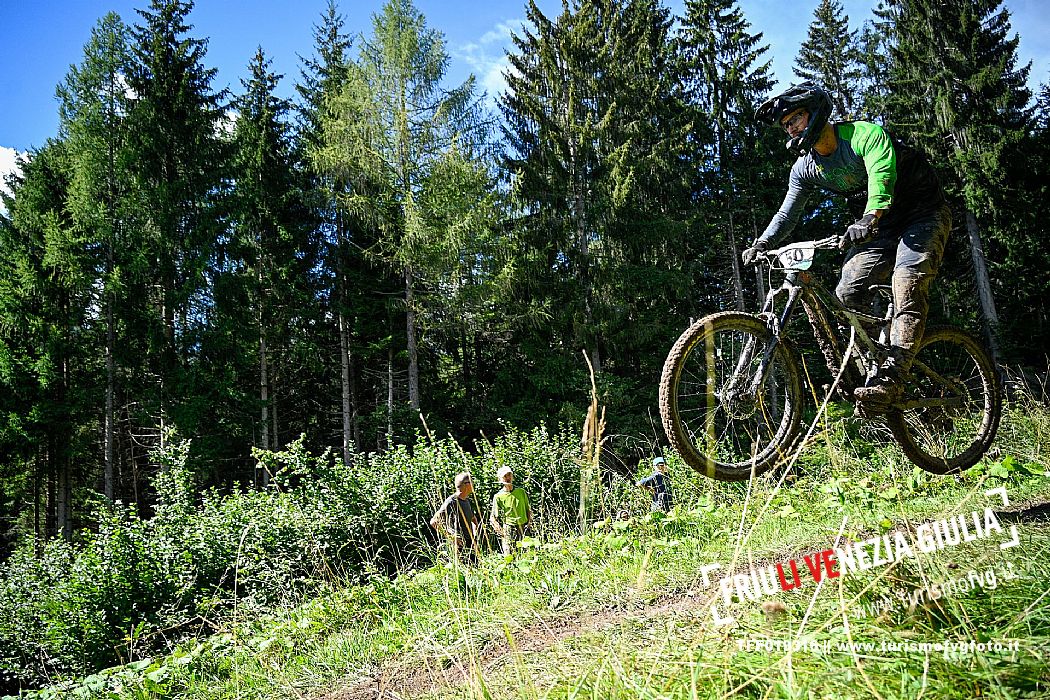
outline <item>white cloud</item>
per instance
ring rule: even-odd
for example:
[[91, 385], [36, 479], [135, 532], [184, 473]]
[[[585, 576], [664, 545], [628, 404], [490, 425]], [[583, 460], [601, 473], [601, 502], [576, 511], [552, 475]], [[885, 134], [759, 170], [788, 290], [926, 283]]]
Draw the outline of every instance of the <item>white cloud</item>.
[[[24, 153], [20, 153], [12, 148], [0, 146], [0, 190], [10, 195], [10, 190], [6, 183], [6, 178], [9, 173], [17, 173], [19, 170], [16, 160], [19, 155], [24, 156]], [[0, 211], [4, 211], [2, 202], [0, 202]]]
[[459, 46], [454, 52], [456, 57], [470, 65], [490, 99], [495, 99], [496, 95], [506, 90], [507, 86], [503, 73], [511, 68], [505, 52], [511, 47], [511, 32], [521, 33], [524, 20], [503, 20], [486, 32], [476, 41]]
[[481, 44], [486, 45], [498, 42], [503, 46], [509, 45], [512, 33], [516, 31], [520, 32], [524, 22], [521, 20], [509, 20], [497, 24], [493, 29], [485, 33], [479, 40]]
[[496, 62], [492, 64], [488, 70], [481, 79], [481, 84], [487, 92], [493, 98], [507, 89], [507, 82], [503, 72], [511, 69], [508, 57], [505, 55], [499, 58]]
[[226, 110], [221, 118], [217, 121], [217, 135], [227, 139], [232, 139], [236, 131], [237, 124], [240, 118], [240, 112], [235, 109], [231, 108]]

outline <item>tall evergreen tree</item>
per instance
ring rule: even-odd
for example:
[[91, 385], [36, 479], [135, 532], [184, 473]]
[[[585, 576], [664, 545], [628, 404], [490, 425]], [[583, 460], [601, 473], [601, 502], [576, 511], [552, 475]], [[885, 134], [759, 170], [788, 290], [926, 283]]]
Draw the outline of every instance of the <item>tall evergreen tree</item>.
[[763, 185], [766, 154], [760, 145], [769, 132], [754, 120], [755, 109], [772, 87], [769, 61], [763, 58], [769, 47], [762, 44], [762, 33], [754, 34], [735, 0], [688, 0], [678, 42], [685, 64], [691, 104], [697, 114], [694, 123], [709, 130], [710, 137], [698, 132], [693, 139], [695, 164], [699, 179], [695, 186], [698, 200], [708, 202], [704, 224], [712, 229], [717, 251], [724, 252], [719, 267], [728, 262], [733, 286], [733, 303], [739, 310], [744, 308], [744, 286], [739, 254], [747, 242], [755, 237], [756, 222], [765, 218], [772, 198]]
[[815, 81], [829, 91], [843, 118], [857, 118], [860, 105], [861, 83], [863, 72], [858, 32], [849, 28], [849, 18], [839, 0], [822, 0], [814, 12], [814, 19], [808, 27], [807, 38], [801, 45], [793, 69], [795, 75], [804, 80]]
[[324, 243], [323, 258], [328, 290], [327, 295], [339, 343], [331, 350], [338, 355], [342, 453], [345, 461], [349, 461], [352, 446], [362, 449], [364, 438], [366, 364], [371, 358], [366, 338], [378, 334], [387, 335], [384, 327], [388, 315], [378, 294], [388, 286], [385, 273], [367, 254], [375, 245], [375, 231], [363, 223], [345, 206], [352, 193], [348, 174], [339, 161], [326, 158], [326, 139], [333, 134], [325, 131], [325, 124], [333, 125], [350, 72], [352, 41], [346, 33], [344, 20], [331, 0], [314, 33], [314, 56], [304, 60], [301, 78], [296, 88], [301, 98], [299, 130], [299, 144], [311, 178], [307, 187], [316, 225]]
[[888, 112], [890, 76], [890, 38], [886, 22], [879, 21], [877, 17], [866, 21], [861, 29], [858, 41], [862, 74], [858, 112], [867, 120], [884, 120]]
[[118, 340], [122, 301], [121, 278], [128, 266], [127, 232], [132, 223], [130, 174], [127, 160], [128, 128], [127, 123], [128, 103], [126, 78], [130, 59], [127, 43], [127, 28], [116, 14], [109, 13], [97, 24], [85, 49], [83, 65], [73, 67], [58, 91], [60, 101], [60, 130], [69, 145], [70, 195], [66, 206], [72, 221], [88, 242], [89, 249], [97, 251], [100, 288], [100, 305], [103, 310], [105, 333], [105, 375], [103, 440], [104, 464], [103, 491], [112, 500], [116, 491], [116, 464], [118, 367], [124, 364]]
[[1050, 186], [1044, 174], [1050, 167], [1050, 86], [1043, 84], [1040, 90], [1031, 125], [1022, 138], [1005, 150], [1003, 159], [1006, 196], [995, 214], [995, 248], [991, 261], [992, 273], [1007, 290], [997, 299], [1002, 313], [1001, 322], [1002, 338], [1009, 343], [1010, 359], [1032, 367], [1044, 367], [1047, 361], [1046, 349], [1050, 344], [1050, 317], [1044, 300], [1050, 285], [1050, 268], [1045, 263], [1044, 248], [1050, 229]]
[[[211, 323], [232, 323], [237, 330], [227, 335], [231, 340], [246, 339], [245, 328], [254, 330], [254, 343], [231, 348], [233, 358], [254, 358], [255, 373], [257, 392], [258, 419], [253, 432], [257, 446], [267, 450], [279, 447], [279, 426], [276, 412], [279, 371], [293, 352], [291, 331], [303, 317], [311, 317], [315, 301], [311, 280], [317, 257], [308, 232], [309, 219], [305, 217], [300, 179], [293, 166], [289, 116], [292, 107], [289, 102], [274, 95], [280, 76], [270, 72], [270, 64], [260, 47], [249, 65], [250, 77], [242, 82], [245, 92], [233, 101], [238, 116], [234, 134], [234, 183], [231, 195], [232, 230], [220, 256], [225, 266], [221, 286], [217, 284], [215, 316]], [[265, 484], [267, 473], [257, 475]]]
[[684, 213], [688, 206], [688, 181], [682, 156], [688, 133], [678, 66], [670, 49], [670, 13], [657, 2], [606, 0], [566, 3], [557, 19], [548, 19], [532, 1], [527, 10], [528, 27], [514, 39], [507, 93], [500, 99], [522, 249], [516, 262], [520, 344], [535, 388], [519, 403], [521, 412], [541, 410], [535, 402], [568, 406], [589, 382], [579, 352], [585, 350], [613, 404], [625, 414], [640, 415], [651, 396], [650, 386], [638, 384], [638, 376], [648, 376], [674, 331], [675, 309], [688, 297], [688, 280], [694, 270], [682, 251], [685, 240]]
[[[581, 348], [588, 352], [596, 369], [601, 369], [601, 349], [596, 317], [592, 245], [601, 229], [604, 209], [597, 181], [600, 167], [596, 129], [609, 107], [609, 95], [599, 95], [596, 84], [600, 33], [596, 3], [564, 4], [562, 14], [553, 22], [530, 0], [526, 18], [533, 27], [514, 39], [516, 50], [509, 56], [513, 71], [507, 74], [508, 92], [500, 99], [512, 158], [508, 165], [515, 178], [515, 192], [524, 208], [527, 246], [538, 268], [527, 293], [540, 315], [552, 317], [550, 327], [554, 336], [569, 332], [571, 355]], [[566, 376], [566, 367], [553, 370], [551, 379]]]
[[298, 134], [306, 147], [318, 145], [321, 135], [325, 103], [339, 93], [347, 77], [352, 41], [345, 28], [345, 20], [339, 12], [336, 0], [329, 0], [319, 25], [314, 25], [314, 56], [303, 58], [300, 79], [295, 88], [301, 100], [297, 113], [299, 118]]
[[197, 344], [209, 294], [206, 272], [215, 255], [215, 244], [221, 230], [218, 201], [223, 194], [224, 170], [228, 161], [228, 147], [223, 138], [224, 118], [223, 94], [212, 91], [211, 83], [216, 71], [203, 65], [207, 41], [186, 36], [190, 28], [185, 22], [193, 3], [180, 0], [153, 0], [147, 10], [139, 10], [142, 22], [132, 29], [134, 61], [127, 80], [135, 97], [129, 116], [131, 123], [130, 157], [138, 195], [138, 209], [145, 218], [137, 229], [140, 239], [130, 244], [142, 255], [138, 271], [128, 277], [132, 298], [143, 300], [138, 312], [136, 333], [142, 344], [134, 349], [144, 361], [133, 381], [143, 390], [134, 405], [141, 407], [137, 420], [162, 443], [166, 429], [174, 424], [188, 434], [194, 434], [202, 419], [191, 403], [181, 401], [191, 383], [192, 357]]
[[98, 461], [92, 458], [92, 437], [99, 413], [90, 392], [84, 390], [97, 380], [93, 332], [90, 317], [95, 307], [93, 294], [98, 269], [82, 232], [74, 226], [66, 209], [70, 189], [67, 143], [51, 140], [22, 165], [23, 175], [14, 192], [10, 224], [0, 227], [3, 274], [0, 278], [0, 380], [9, 412], [4, 413], [0, 435], [7, 439], [2, 447], [6, 458], [18, 461], [32, 472], [27, 481], [33, 488], [28, 496], [34, 510], [34, 529], [38, 535], [60, 534], [69, 539], [73, 531], [73, 489]]
[[1025, 84], [1030, 66], [1017, 67], [1017, 36], [1010, 37], [1009, 13], [999, 0], [965, 0], [948, 4], [929, 0], [893, 0], [877, 13], [890, 39], [892, 59], [888, 108], [891, 125], [910, 135], [954, 175], [964, 205], [963, 218], [968, 237], [986, 333], [994, 354], [998, 355], [998, 323], [993, 286], [987, 270], [986, 239], [979, 221], [994, 222], [994, 213], [1004, 205], [1003, 153], [1024, 135], [1029, 115], [1030, 92]]
[[420, 197], [421, 222], [431, 243], [426, 260], [426, 313], [421, 316], [421, 329], [433, 356], [429, 406], [441, 409], [438, 421], [452, 433], [496, 427], [498, 419], [494, 409], [500, 404], [491, 398], [491, 380], [496, 364], [508, 354], [506, 311], [508, 307], [503, 282], [509, 259], [509, 234], [501, 226], [504, 204], [495, 179], [493, 164], [468, 143], [457, 143], [432, 167], [422, 187]]

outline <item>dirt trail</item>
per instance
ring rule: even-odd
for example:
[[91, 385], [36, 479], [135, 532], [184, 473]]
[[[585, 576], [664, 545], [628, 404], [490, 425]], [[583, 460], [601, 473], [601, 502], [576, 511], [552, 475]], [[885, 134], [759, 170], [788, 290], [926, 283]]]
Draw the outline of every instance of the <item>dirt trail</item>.
[[[667, 594], [647, 603], [640, 601], [607, 608], [597, 611], [576, 613], [540, 620], [512, 631], [513, 643], [504, 634], [490, 641], [474, 655], [475, 664], [469, 664], [469, 659], [451, 659], [447, 656], [408, 656], [388, 662], [373, 675], [360, 677], [347, 685], [324, 696], [320, 700], [406, 700], [421, 694], [468, 683], [478, 670], [485, 678], [513, 659], [515, 655], [543, 651], [564, 640], [590, 632], [600, 632], [628, 623], [642, 625], [651, 620], [672, 615], [697, 614], [709, 619], [708, 609], [717, 593], [713, 589], [696, 589]], [[1004, 523], [1038, 523], [1042, 526], [1050, 521], [1050, 501], [1018, 505], [996, 512], [997, 517]], [[801, 558], [809, 549], [779, 554], [768, 562]], [[752, 562], [739, 567], [740, 572], [761, 562]]]
[[322, 700], [403, 700], [424, 693], [469, 682], [476, 668], [486, 677], [518, 654], [542, 651], [564, 640], [589, 632], [606, 630], [629, 622], [642, 624], [649, 620], [670, 615], [684, 615], [702, 611], [705, 616], [712, 599], [710, 591], [691, 590], [681, 594], [667, 595], [647, 604], [641, 602], [603, 609], [599, 611], [572, 614], [539, 621], [531, 625], [512, 631], [513, 647], [505, 634], [491, 641], [476, 654], [473, 666], [445, 658], [408, 658], [388, 664], [374, 676], [361, 678], [355, 683], [326, 695]]

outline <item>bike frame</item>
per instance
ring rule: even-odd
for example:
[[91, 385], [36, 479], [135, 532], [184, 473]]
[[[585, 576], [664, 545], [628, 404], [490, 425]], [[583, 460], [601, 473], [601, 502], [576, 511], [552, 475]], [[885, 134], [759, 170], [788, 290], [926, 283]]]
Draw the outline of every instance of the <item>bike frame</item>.
[[[825, 341], [830, 343], [836, 357], [842, 359], [844, 354], [831, 321], [832, 316], [855, 328], [856, 339], [848, 359], [860, 362], [866, 376], [872, 374], [886, 355], [886, 346], [873, 341], [864, 328], [864, 323], [882, 325], [883, 329], [880, 340], [886, 340], [886, 325], [892, 313], [892, 300], [886, 317], [879, 317], [848, 309], [812, 277], [808, 271], [817, 250], [837, 247], [839, 237], [835, 236], [823, 240], [802, 242], [766, 252], [763, 259], [771, 271], [785, 271], [785, 277], [780, 287], [768, 293], [759, 315], [772, 334], [772, 340], [765, 345], [758, 368], [747, 383], [746, 392], [754, 393], [766, 379], [771, 360], [782, 340], [782, 334], [792, 321], [800, 299], [806, 307], [814, 332]], [[754, 341], [750, 339], [742, 352], [732, 378], [727, 385], [739, 394], [745, 369], [751, 365], [756, 350]], [[780, 312], [775, 311], [781, 298], [785, 298]], [[832, 366], [828, 360], [829, 370], [835, 375], [839, 369]], [[867, 358], [859, 349], [867, 351]]]
[[[727, 393], [738, 396], [748, 393], [754, 395], [767, 377], [773, 355], [782, 341], [782, 334], [792, 320], [798, 301], [802, 299], [818, 342], [828, 342], [838, 361], [858, 363], [864, 379], [872, 378], [888, 355], [889, 327], [894, 311], [890, 287], [876, 284], [871, 288], [887, 302], [887, 311], [882, 317], [847, 308], [835, 295], [827, 291], [808, 271], [818, 250], [838, 249], [840, 237], [833, 236], [822, 240], [800, 242], [766, 252], [763, 258], [771, 271], [782, 271], [786, 273], [781, 286], [767, 295], [759, 315], [771, 332], [772, 338], [764, 347], [758, 369], [750, 378], [745, 389], [741, 385], [756, 351], [754, 339], [749, 340], [742, 351], [733, 375], [727, 385]], [[927, 399], [908, 399], [895, 406], [903, 410], [919, 407], [962, 405], [959, 398]], [[951, 391], [954, 387], [917, 358], [913, 361], [912, 374], [919, 373]], [[854, 329], [855, 342], [844, 352], [832, 318], [845, 322]], [[873, 340], [865, 329], [865, 325], [880, 327], [879, 341]], [[825, 357], [831, 375], [837, 375], [841, 368], [835, 366], [829, 357]], [[776, 310], [779, 297], [787, 297], [779, 314]]]

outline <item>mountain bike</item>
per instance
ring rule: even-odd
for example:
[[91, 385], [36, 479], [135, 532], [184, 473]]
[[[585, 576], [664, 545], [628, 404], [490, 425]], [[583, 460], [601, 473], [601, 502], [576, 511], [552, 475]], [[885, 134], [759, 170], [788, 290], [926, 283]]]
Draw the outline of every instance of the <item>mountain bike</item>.
[[[878, 285], [871, 287], [884, 312], [865, 313], [848, 308], [808, 273], [819, 251], [839, 248], [839, 235], [819, 240], [805, 241], [764, 252], [759, 259], [770, 275], [784, 273], [780, 288], [768, 294], [760, 313], [722, 312], [698, 320], [681, 335], [665, 360], [660, 385], [660, 413], [666, 434], [685, 462], [709, 477], [727, 481], [745, 480], [789, 460], [800, 435], [804, 400], [803, 368], [798, 351], [785, 333], [802, 305], [826, 365], [835, 379], [832, 387], [841, 398], [854, 402], [853, 390], [872, 378], [889, 354], [889, 325], [894, 313], [890, 286]], [[936, 474], [958, 473], [976, 464], [992, 443], [1000, 421], [1002, 399], [997, 368], [981, 344], [965, 331], [948, 327], [927, 327], [909, 371], [903, 377], [903, 398], [892, 404], [857, 403], [862, 419], [883, 419], [908, 458], [923, 469]]]

